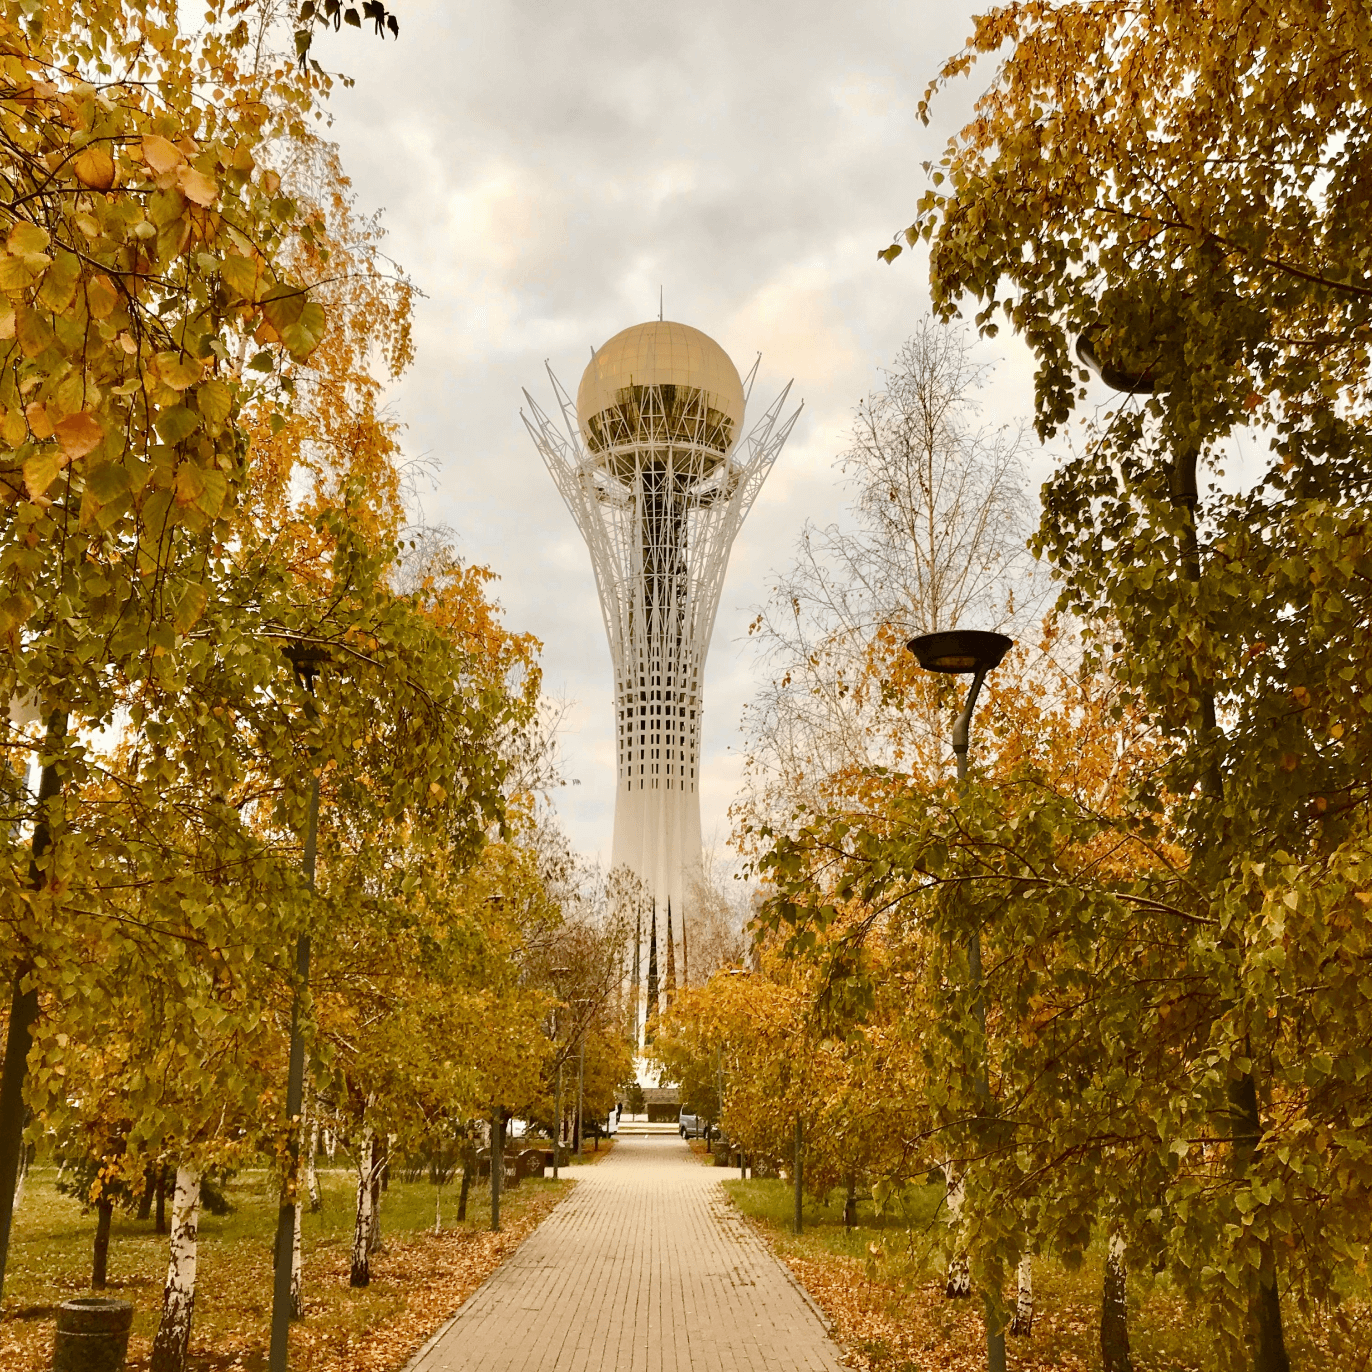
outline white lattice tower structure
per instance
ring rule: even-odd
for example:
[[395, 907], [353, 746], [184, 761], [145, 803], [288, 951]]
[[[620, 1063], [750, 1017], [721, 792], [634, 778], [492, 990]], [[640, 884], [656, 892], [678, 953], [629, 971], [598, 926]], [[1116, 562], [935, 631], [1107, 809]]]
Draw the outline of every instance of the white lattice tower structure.
[[624, 330], [593, 354], [579, 387], [575, 406], [549, 368], [562, 425], [555, 423], [525, 391], [530, 412], [522, 417], [589, 547], [614, 669], [618, 767], [612, 864], [629, 866], [645, 882], [662, 922], [668, 905], [684, 914], [690, 883], [701, 859], [699, 746], [703, 713], [703, 672], [732, 542], [800, 412], [782, 418], [789, 384], [740, 442], [747, 398], [758, 365], [744, 384], [728, 355], [704, 333], [680, 323], [656, 321]]

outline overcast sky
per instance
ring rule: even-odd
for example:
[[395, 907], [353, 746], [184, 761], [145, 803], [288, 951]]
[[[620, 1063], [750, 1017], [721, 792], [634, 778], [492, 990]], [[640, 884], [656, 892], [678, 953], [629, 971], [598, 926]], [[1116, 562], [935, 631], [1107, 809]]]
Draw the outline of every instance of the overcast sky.
[[[562, 742], [568, 786], [557, 799], [566, 829], [578, 849], [608, 859], [614, 789], [610, 664], [587, 551], [519, 419], [522, 386], [547, 402], [546, 359], [573, 395], [592, 348], [627, 326], [656, 316], [661, 285], [666, 315], [712, 334], [744, 373], [762, 352], [754, 416], [791, 377], [806, 409], [735, 545], [706, 672], [702, 799], [704, 834], [727, 837], [726, 811], [739, 778], [740, 715], [760, 676], [745, 630], [807, 519], [825, 523], [840, 514], [845, 497], [834, 465], [858, 399], [872, 388], [928, 303], [922, 262], [909, 254], [888, 268], [875, 255], [912, 217], [925, 181], [919, 163], [936, 156], [989, 72], [942, 101], [936, 125], [924, 129], [913, 114], [929, 77], [971, 30], [967, 0], [801, 4], [505, 3], [472, 6], [404, 0], [399, 43], [348, 30], [319, 38], [320, 56], [357, 78], [333, 97], [334, 132], [364, 211], [383, 208], [391, 252], [426, 294], [416, 307], [417, 364], [393, 396], [409, 452], [434, 461], [437, 486], [425, 495], [425, 516], [455, 529], [463, 557], [494, 569], [508, 623], [541, 639], [546, 687], [575, 701]], [[1030, 414], [1033, 368], [1021, 344], [1005, 337], [983, 351], [998, 364], [984, 413], [992, 421]]]

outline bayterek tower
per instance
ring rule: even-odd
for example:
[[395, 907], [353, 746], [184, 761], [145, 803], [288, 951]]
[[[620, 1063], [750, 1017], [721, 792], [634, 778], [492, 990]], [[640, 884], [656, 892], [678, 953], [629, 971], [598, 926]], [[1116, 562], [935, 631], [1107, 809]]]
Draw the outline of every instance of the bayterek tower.
[[707, 335], [688, 325], [658, 320], [625, 329], [594, 352], [578, 386], [575, 404], [549, 369], [560, 424], [525, 393], [530, 411], [523, 419], [589, 547], [614, 669], [618, 767], [612, 863], [630, 867], [648, 887], [660, 919], [669, 907], [680, 914], [701, 856], [700, 761], [704, 667], [732, 543], [800, 412], [782, 418], [789, 384], [745, 435], [745, 412], [757, 363], [744, 381], [726, 352]]

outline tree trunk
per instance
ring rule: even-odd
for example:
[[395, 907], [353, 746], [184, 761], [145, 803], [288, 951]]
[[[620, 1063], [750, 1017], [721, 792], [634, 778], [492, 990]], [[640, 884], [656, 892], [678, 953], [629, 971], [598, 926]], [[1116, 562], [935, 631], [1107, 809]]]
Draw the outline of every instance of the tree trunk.
[[102, 1196], [97, 1205], [97, 1226], [94, 1240], [91, 1289], [97, 1291], [105, 1290], [107, 1283], [108, 1254], [113, 1210], [113, 1201]]
[[159, 1236], [167, 1233], [165, 1209], [167, 1170], [166, 1165], [159, 1165], [156, 1185], [155, 1210], [155, 1231]]
[[290, 1311], [292, 1320], [303, 1320], [305, 1313], [303, 1294], [302, 1247], [302, 1207], [298, 1202], [294, 1207], [294, 1218], [291, 1263]]
[[311, 1115], [309, 1137], [305, 1163], [305, 1179], [311, 1213], [318, 1213], [322, 1207], [322, 1196], [317, 1174], [316, 1159], [319, 1146], [319, 1136], [320, 1132], [318, 1120]]
[[369, 1265], [370, 1239], [372, 1228], [371, 1209], [372, 1205], [373, 1159], [374, 1143], [372, 1131], [368, 1128], [364, 1133], [357, 1161], [358, 1180], [357, 1185], [356, 1217], [350, 1280], [350, 1285], [355, 1288], [363, 1288], [369, 1285], [370, 1278]]
[[434, 1232], [436, 1235], [442, 1233], [441, 1203], [442, 1187], [437, 1185], [435, 1193], [435, 1213]]
[[457, 1218], [459, 1223], [465, 1222], [467, 1217], [467, 1210], [471, 1184], [474, 1171], [474, 1162], [469, 1158], [464, 1160]]
[[[1275, 1262], [1270, 1246], [1264, 1246], [1261, 1265], [1253, 1280], [1250, 1304], [1254, 1358], [1254, 1372], [1289, 1372], [1290, 1364], [1285, 1344]], [[1235, 1122], [1232, 1167], [1235, 1178], [1241, 1181], [1247, 1177], [1258, 1155], [1263, 1129], [1254, 1075], [1250, 1072], [1230, 1084], [1229, 1096]]]
[[[963, 1299], [971, 1296], [970, 1264], [965, 1252], [956, 1250], [947, 1267], [945, 1293], [947, 1299]], [[955, 1239], [960, 1242], [963, 1211], [965, 1200], [965, 1186], [961, 1176], [955, 1178], [950, 1164], [944, 1168], [949, 1180], [947, 1196], [948, 1226], [954, 1231]]]
[[380, 1217], [383, 1177], [386, 1167], [387, 1140], [383, 1137], [373, 1140], [370, 1227], [368, 1237], [368, 1253], [380, 1253], [383, 1247], [381, 1233]]
[[140, 1196], [137, 1218], [140, 1222], [150, 1219], [156, 1184], [155, 1164], [149, 1164], [145, 1170], [143, 1190]]
[[843, 1218], [845, 1229], [851, 1229], [856, 1226], [857, 1216], [856, 1179], [855, 1172], [850, 1171], [848, 1176]]
[[152, 1349], [151, 1372], [183, 1372], [190, 1339], [196, 1283], [198, 1217], [201, 1177], [197, 1168], [183, 1164], [177, 1167], [173, 1206], [168, 1274], [164, 1288], [162, 1314]]
[[[35, 968], [25, 957], [15, 969], [4, 1059], [0, 1067], [0, 1296], [3, 1291], [14, 1209], [24, 1147], [25, 1112], [23, 1094], [33, 1028], [39, 1017], [39, 1001], [37, 987], [23, 988], [24, 980]], [[42, 768], [30, 851], [29, 888], [34, 891], [42, 890], [45, 878], [40, 864], [52, 842], [47, 807], [60, 796], [61, 787], [55, 756], [63, 747], [68, 724], [65, 713], [58, 710], [48, 719], [43, 754], [52, 760]]]
[[500, 1232], [500, 1202], [503, 1183], [505, 1127], [505, 1114], [503, 1109], [497, 1109], [492, 1123], [490, 1184], [491, 1188], [491, 1232]]
[[12, 1213], [17, 1211], [22, 1201], [26, 1180], [33, 1157], [33, 1145], [24, 1143], [21, 1147], [17, 1178], [15, 1183]]
[[1101, 1326], [1101, 1344], [1103, 1372], [1133, 1372], [1129, 1341], [1125, 1254], [1125, 1243], [1121, 1235], [1112, 1232], [1108, 1245], [1103, 1288]]
[[1030, 1255], [1026, 1253], [1020, 1259], [1017, 1272], [1017, 1297], [1015, 1313], [1010, 1328], [1010, 1333], [1015, 1336], [1028, 1337], [1032, 1334], [1034, 1307], [1032, 1284], [1032, 1260]]

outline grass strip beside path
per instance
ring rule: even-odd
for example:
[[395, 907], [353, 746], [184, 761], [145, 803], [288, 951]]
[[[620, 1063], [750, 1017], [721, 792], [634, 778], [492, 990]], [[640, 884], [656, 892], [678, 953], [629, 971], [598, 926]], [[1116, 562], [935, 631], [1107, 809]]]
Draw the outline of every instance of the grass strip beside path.
[[[793, 1189], [786, 1180], [738, 1180], [736, 1170], [723, 1184], [733, 1203], [756, 1228], [823, 1311], [851, 1366], [865, 1372], [985, 1372], [985, 1337], [980, 1300], [946, 1300], [942, 1260], [936, 1249], [940, 1188], [911, 1187], [905, 1199], [908, 1222], [874, 1215], [870, 1198], [859, 1202], [857, 1227], [846, 1232], [842, 1224], [843, 1196], [836, 1188], [823, 1202], [806, 1196], [803, 1235], [792, 1232]], [[1036, 1317], [1032, 1337], [1007, 1339], [1008, 1366], [1014, 1372], [1100, 1372], [1099, 1307], [1104, 1256], [1093, 1247], [1074, 1270], [1049, 1257], [1034, 1261]], [[1130, 1318], [1135, 1372], [1217, 1372], [1218, 1362], [1200, 1316], [1175, 1292], [1165, 1276], [1133, 1273], [1130, 1284]], [[1372, 1308], [1363, 1289], [1356, 1298], [1305, 1313], [1288, 1301], [1288, 1338], [1294, 1367], [1349, 1372], [1372, 1372]]]
[[[323, 1210], [301, 1219], [306, 1318], [291, 1329], [291, 1372], [396, 1372], [544, 1218], [573, 1185], [571, 1180], [528, 1179], [502, 1194], [502, 1233], [489, 1232], [489, 1191], [474, 1184], [465, 1224], [455, 1223], [459, 1186], [443, 1188], [443, 1232], [433, 1233], [435, 1189], [430, 1183], [392, 1179], [382, 1201], [383, 1251], [371, 1256], [372, 1285], [361, 1291], [348, 1286], [355, 1186], [351, 1169], [322, 1171]], [[224, 1217], [201, 1213], [199, 1271], [189, 1366], [192, 1372], [264, 1372], [269, 1337], [272, 1247], [277, 1197], [264, 1172], [245, 1173], [224, 1189], [235, 1209]], [[57, 1305], [72, 1296], [87, 1294], [95, 1218], [54, 1188], [55, 1168], [31, 1173], [16, 1222], [5, 1301], [0, 1312], [0, 1366], [7, 1372], [45, 1372], [50, 1367]], [[154, 1233], [152, 1223], [116, 1215], [110, 1249], [107, 1295], [133, 1301], [136, 1313], [128, 1360], [129, 1372], [146, 1370], [159, 1311], [169, 1240]]]

